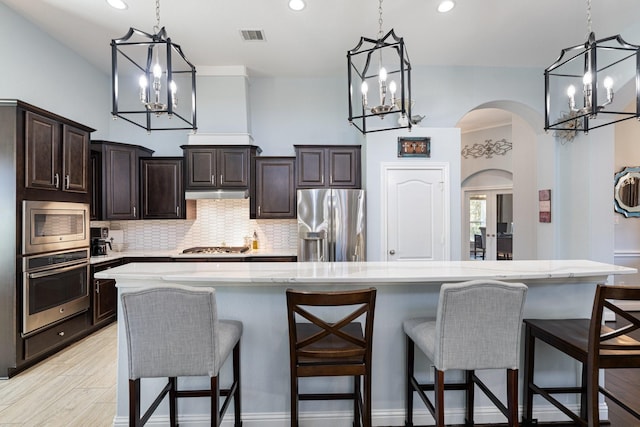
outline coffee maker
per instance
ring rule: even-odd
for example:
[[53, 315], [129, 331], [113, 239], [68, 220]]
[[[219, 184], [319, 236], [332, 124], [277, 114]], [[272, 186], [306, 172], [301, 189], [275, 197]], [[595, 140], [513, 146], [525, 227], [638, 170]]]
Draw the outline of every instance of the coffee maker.
[[109, 240], [109, 227], [90, 227], [90, 246], [91, 256], [107, 255], [107, 247], [112, 250], [111, 243]]

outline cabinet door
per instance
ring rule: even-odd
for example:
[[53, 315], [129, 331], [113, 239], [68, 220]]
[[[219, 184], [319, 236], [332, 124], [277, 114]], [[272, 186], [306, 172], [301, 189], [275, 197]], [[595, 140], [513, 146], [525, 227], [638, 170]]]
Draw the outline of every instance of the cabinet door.
[[208, 148], [204, 149], [191, 149], [185, 150], [185, 155], [187, 163], [186, 168], [187, 172], [185, 185], [187, 189], [197, 189], [212, 188], [216, 186], [217, 182], [217, 173], [216, 169], [217, 159], [217, 152], [215, 149]]
[[256, 160], [256, 183], [257, 219], [276, 218], [296, 218], [295, 187], [294, 176], [295, 162], [295, 158], [291, 157], [281, 158], [262, 158], [258, 157]]
[[117, 290], [115, 280], [111, 279], [98, 279], [94, 278], [95, 273], [109, 269], [117, 266], [122, 265], [122, 260], [117, 260], [93, 265], [91, 268], [92, 295], [93, 323], [95, 325], [109, 319], [115, 319], [117, 310]]
[[218, 150], [218, 187], [222, 188], [249, 187], [249, 150], [242, 148], [222, 148]]
[[297, 168], [297, 173], [296, 186], [299, 188], [316, 188], [328, 186], [325, 177], [325, 149], [321, 147], [306, 147], [302, 148], [296, 148]]
[[93, 324], [99, 323], [110, 318], [115, 318], [117, 309], [117, 294], [116, 281], [112, 279], [94, 279], [94, 289], [95, 295], [93, 311]]
[[105, 171], [104, 177], [106, 182], [103, 183], [103, 190], [107, 194], [102, 196], [105, 204], [105, 220], [110, 219], [137, 219], [138, 215], [137, 208], [137, 189], [138, 185], [137, 170], [137, 155], [134, 148], [111, 145], [105, 148], [104, 154], [106, 158], [104, 159]]
[[329, 186], [337, 188], [361, 188], [360, 177], [360, 147], [354, 148], [327, 148], [328, 164]]
[[179, 219], [185, 217], [182, 159], [151, 159], [141, 159], [142, 219]]
[[60, 188], [61, 183], [60, 152], [60, 126], [58, 122], [31, 112], [26, 112], [25, 162], [25, 187], [30, 188], [56, 190]]
[[63, 175], [62, 189], [66, 191], [75, 192], [86, 193], [89, 187], [88, 172], [89, 150], [89, 133], [67, 125], [63, 125], [63, 142], [62, 146], [63, 158]]

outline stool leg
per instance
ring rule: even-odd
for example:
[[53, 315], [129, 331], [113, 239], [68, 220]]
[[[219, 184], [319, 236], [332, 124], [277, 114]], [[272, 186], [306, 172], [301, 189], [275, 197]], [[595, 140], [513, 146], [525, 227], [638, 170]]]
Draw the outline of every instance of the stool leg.
[[406, 407], [405, 412], [405, 427], [413, 427], [413, 392], [412, 379], [414, 375], [414, 344], [410, 337], [406, 335], [406, 390], [405, 403]]
[[582, 393], [587, 395], [587, 411], [588, 427], [600, 427], [599, 412], [599, 405], [598, 401], [599, 395], [599, 369], [594, 364], [594, 357], [590, 354], [589, 354], [586, 368], [587, 374], [586, 393]]
[[240, 355], [240, 340], [233, 349], [233, 369], [234, 383], [236, 384], [236, 388], [234, 396], [234, 409], [235, 427], [242, 427], [241, 414], [241, 378]]
[[444, 371], [439, 370], [434, 367], [434, 374], [435, 381], [434, 385], [435, 407], [435, 417], [436, 427], [445, 427], [444, 418]]
[[210, 394], [211, 416], [211, 427], [219, 427], [220, 423], [219, 404], [220, 391], [219, 388], [218, 376], [213, 376], [210, 380], [210, 387], [211, 396]]
[[353, 388], [354, 419], [353, 424], [354, 427], [361, 427], [361, 420], [364, 415], [360, 413], [360, 407], [359, 403], [362, 402], [362, 398], [363, 396], [361, 392], [361, 377], [357, 375], [353, 376], [354, 383]]
[[518, 427], [518, 369], [507, 369], [507, 395], [508, 423], [509, 427]]
[[293, 367], [291, 373], [291, 395], [290, 400], [291, 400], [290, 404], [291, 406], [290, 410], [291, 414], [291, 427], [298, 427], [298, 379], [295, 371], [295, 367]]
[[140, 379], [133, 380], [129, 379], [129, 427], [140, 427]]
[[465, 425], [474, 426], [474, 393], [475, 389], [473, 380], [474, 370], [465, 370], [465, 382], [466, 388], [465, 392], [466, 396], [466, 416]]
[[533, 383], [534, 375], [535, 338], [531, 332], [531, 328], [527, 325], [525, 329], [524, 367], [523, 402], [523, 425], [528, 426], [532, 419], [533, 394], [529, 385]]
[[177, 377], [170, 377], [169, 380], [170, 385], [169, 396], [169, 401], [170, 423], [170, 427], [175, 427], [177, 424], [176, 416], [177, 408]]
[[367, 363], [365, 378], [364, 379], [364, 401], [365, 399], [364, 406], [363, 423], [364, 427], [371, 427], [372, 423], [372, 403], [371, 399], [372, 391], [371, 361]]

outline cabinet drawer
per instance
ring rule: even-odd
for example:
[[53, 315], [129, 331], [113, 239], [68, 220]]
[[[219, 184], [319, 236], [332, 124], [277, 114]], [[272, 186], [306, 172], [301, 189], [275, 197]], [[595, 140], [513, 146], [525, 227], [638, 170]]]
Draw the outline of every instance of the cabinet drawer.
[[64, 321], [52, 327], [24, 340], [25, 352], [25, 361], [42, 353], [53, 349], [69, 340], [75, 336], [83, 332], [89, 327], [89, 323], [87, 314], [86, 312]]

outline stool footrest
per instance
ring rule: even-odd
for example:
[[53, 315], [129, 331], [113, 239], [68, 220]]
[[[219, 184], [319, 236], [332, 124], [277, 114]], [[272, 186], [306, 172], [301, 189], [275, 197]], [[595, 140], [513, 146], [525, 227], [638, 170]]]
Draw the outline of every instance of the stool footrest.
[[312, 400], [352, 400], [356, 397], [354, 393], [315, 393], [313, 394], [309, 393], [307, 394], [299, 394], [299, 400], [307, 400], [305, 401]]

